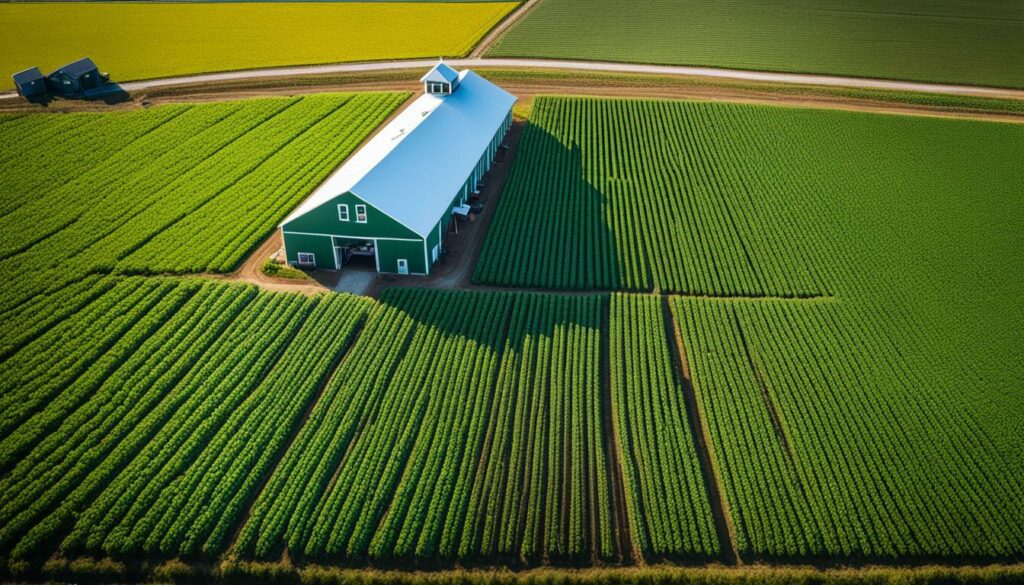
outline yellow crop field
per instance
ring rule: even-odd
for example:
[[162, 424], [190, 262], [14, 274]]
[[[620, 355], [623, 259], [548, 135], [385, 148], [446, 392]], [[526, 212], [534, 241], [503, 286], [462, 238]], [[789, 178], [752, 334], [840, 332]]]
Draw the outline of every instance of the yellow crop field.
[[260, 3], [40, 3], [0, 4], [0, 71], [3, 88], [12, 88], [11, 73], [36, 65], [45, 73], [69, 61], [88, 55], [117, 81], [165, 77], [206, 72], [292, 65], [465, 55], [484, 34], [516, 6], [517, 2], [452, 3], [414, 2]]

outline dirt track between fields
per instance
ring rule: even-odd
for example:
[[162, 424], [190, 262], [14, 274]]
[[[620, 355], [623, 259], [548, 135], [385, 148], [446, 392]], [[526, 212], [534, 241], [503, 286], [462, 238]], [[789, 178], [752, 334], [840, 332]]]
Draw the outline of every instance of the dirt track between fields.
[[[528, 104], [535, 95], [582, 95], [600, 97], [667, 99], [687, 99], [806, 108], [854, 111], [871, 113], [982, 120], [1024, 124], [1024, 113], [973, 109], [843, 96], [806, 87], [795, 93], [767, 87], [703, 84], [692, 78], [647, 77], [577, 78], [568, 73], [565, 77], [539, 77], [531, 80], [525, 73], [522, 80], [498, 80], [501, 85], [519, 98], [521, 104]], [[85, 102], [57, 101], [45, 110], [55, 112], [88, 111], [137, 108], [168, 103], [198, 103], [258, 97], [305, 94], [338, 91], [417, 91], [421, 89], [411, 70], [408, 77], [390, 73], [387, 77], [378, 79], [362, 76], [341, 79], [312, 77], [296, 80], [294, 85], [267, 84], [261, 81], [194, 85], [170, 88], [159, 88], [136, 93], [131, 100], [114, 106]], [[42, 111], [39, 107], [26, 102], [0, 102], [0, 112], [21, 112]]]
[[[546, 59], [500, 58], [457, 58], [446, 61], [455, 68], [518, 68], [532, 70], [574, 71], [695, 77], [710, 80], [727, 80], [800, 86], [827, 86], [839, 88], [915, 92], [1019, 100], [1024, 100], [1024, 90], [1015, 89], [823, 75], [725, 69], [723, 68]], [[245, 80], [296, 77], [329, 74], [344, 74], [393, 71], [407, 69], [426, 70], [437, 62], [432, 60], [399, 60], [315, 65], [219, 72], [121, 83], [121, 88], [130, 93], [172, 86], [219, 83]], [[9, 92], [0, 95], [0, 100], [17, 100], [17, 93]]]

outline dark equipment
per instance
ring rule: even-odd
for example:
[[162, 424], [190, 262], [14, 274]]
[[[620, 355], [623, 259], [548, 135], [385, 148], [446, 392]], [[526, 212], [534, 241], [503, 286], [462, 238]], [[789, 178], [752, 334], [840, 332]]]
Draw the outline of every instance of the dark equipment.
[[118, 85], [110, 82], [107, 74], [101, 72], [91, 58], [83, 58], [66, 65], [43, 77], [37, 66], [12, 75], [19, 94], [34, 103], [46, 104], [56, 96], [89, 100], [101, 100], [108, 103], [116, 103], [127, 98], [127, 93]]
[[38, 67], [33, 67], [17, 73], [12, 76], [19, 95], [28, 98], [41, 95], [47, 91], [45, 79]]
[[85, 94], [91, 90], [97, 89], [108, 81], [108, 76], [101, 73], [96, 65], [90, 58], [86, 57], [65, 65], [46, 76], [46, 86], [53, 93], [66, 96], [73, 95]]

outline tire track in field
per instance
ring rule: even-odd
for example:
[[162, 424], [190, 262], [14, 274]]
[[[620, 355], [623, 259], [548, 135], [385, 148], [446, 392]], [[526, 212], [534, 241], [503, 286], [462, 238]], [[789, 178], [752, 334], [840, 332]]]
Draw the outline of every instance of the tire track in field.
[[747, 340], [737, 314], [733, 312], [734, 321], [747, 361], [761, 394], [775, 434], [787, 459], [792, 463], [793, 455], [787, 436], [775, 403], [758, 367], [752, 350]]
[[743, 565], [743, 560], [738, 550], [735, 526], [733, 525], [728, 503], [720, 484], [720, 475], [710, 448], [712, 443], [709, 431], [701, 413], [692, 380], [683, 342], [667, 296], [662, 296], [662, 307], [666, 338], [669, 342], [673, 365], [677, 377], [681, 382], [690, 428], [703, 477], [703, 482], [709, 498], [716, 533], [723, 560], [733, 565]]
[[361, 334], [369, 318], [369, 312], [366, 312], [354, 328], [349, 341], [342, 349], [332, 365], [323, 376], [309, 403], [301, 415], [300, 419], [293, 427], [292, 431], [272, 459], [265, 477], [261, 478], [259, 488], [244, 506], [243, 511], [230, 531], [231, 536], [227, 541], [225, 550], [232, 551], [243, 528], [248, 522], [251, 516], [255, 505], [266, 488], [285, 455], [289, 451], [306, 424], [312, 412], [319, 403], [330, 381], [338, 370], [344, 363]]
[[629, 525], [622, 469], [620, 445], [618, 439], [619, 433], [613, 413], [612, 402], [610, 362], [610, 349], [609, 298], [606, 294], [602, 304], [602, 318], [600, 342], [600, 394], [602, 425], [604, 430], [605, 448], [608, 458], [609, 476], [611, 487], [611, 503], [614, 514], [614, 532], [617, 538], [616, 546], [621, 560], [624, 564], [645, 565], [642, 550], [633, 542], [632, 533]]

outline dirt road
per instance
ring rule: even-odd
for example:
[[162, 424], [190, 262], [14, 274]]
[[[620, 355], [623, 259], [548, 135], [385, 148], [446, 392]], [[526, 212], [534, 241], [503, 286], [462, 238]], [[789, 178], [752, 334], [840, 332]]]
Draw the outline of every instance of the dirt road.
[[[848, 77], [723, 69], [721, 68], [561, 60], [502, 58], [471, 58], [447, 60], [452, 67], [462, 68], [501, 67], [540, 70], [554, 70], [683, 76], [781, 84], [826, 86], [846, 88], [917, 92], [1005, 99], [1024, 100], [1024, 90]], [[169, 86], [207, 84], [253, 79], [388, 71], [406, 69], [426, 69], [435, 64], [435, 60], [402, 60], [273, 68], [205, 74], [121, 83], [128, 93]], [[18, 97], [14, 92], [0, 94], [0, 99], [12, 99]]]

